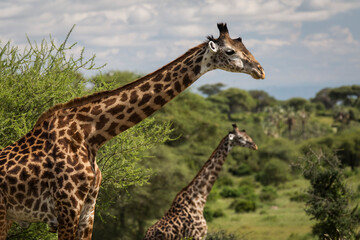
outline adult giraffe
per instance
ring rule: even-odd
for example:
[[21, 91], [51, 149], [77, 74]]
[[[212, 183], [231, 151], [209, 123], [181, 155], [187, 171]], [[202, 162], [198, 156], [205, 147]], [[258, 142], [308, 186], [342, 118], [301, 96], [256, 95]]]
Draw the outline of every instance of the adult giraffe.
[[256, 79], [263, 79], [265, 75], [263, 69], [243, 44], [241, 38], [234, 39], [230, 38], [226, 24], [219, 23], [218, 27], [221, 35], [216, 39], [210, 36], [207, 41], [189, 50], [183, 55], [158, 70], [124, 86], [111, 91], [104, 91], [56, 105], [41, 115], [31, 131], [16, 142], [0, 151], [0, 240], [6, 239], [7, 231], [13, 221], [24, 223], [41, 221], [47, 223], [53, 231], [58, 230], [58, 239], [91, 239], [94, 217], [95, 204], [101, 180], [101, 173], [95, 161], [95, 157], [98, 150], [104, 143], [152, 114], [189, 86], [202, 75], [210, 70], [218, 69], [249, 74]]

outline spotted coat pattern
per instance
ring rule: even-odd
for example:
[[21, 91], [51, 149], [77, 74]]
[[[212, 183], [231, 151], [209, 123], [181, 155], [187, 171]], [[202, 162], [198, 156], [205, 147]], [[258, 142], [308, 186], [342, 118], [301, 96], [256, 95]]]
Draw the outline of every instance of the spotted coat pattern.
[[176, 196], [170, 208], [166, 214], [151, 227], [147, 230], [144, 240], [178, 240], [186, 238], [190, 238], [196, 240], [201, 239], [205, 239], [207, 231], [207, 226], [206, 221], [203, 215], [203, 210], [206, 203], [206, 200], [214, 184], [230, 150], [235, 146], [247, 147], [256, 150], [257, 146], [249, 136], [244, 131], [240, 131], [234, 124], [234, 130], [222, 139], [217, 147], [208, 160], [192, 181], [183, 189]]
[[[217, 60], [224, 57], [219, 51], [208, 51], [211, 42], [207, 41], [189, 50], [183, 55], [158, 70], [122, 87], [109, 91], [105, 91], [81, 98], [74, 99], [67, 103], [56, 105], [41, 115], [32, 130], [16, 142], [0, 150], [0, 240], [6, 239], [7, 231], [13, 220], [24, 226], [31, 222], [44, 222], [48, 224], [53, 232], [58, 231], [58, 239], [91, 239], [94, 217], [94, 210], [101, 180], [101, 173], [95, 161], [97, 151], [107, 141], [146, 118], [159, 109], [190, 85], [206, 72], [220, 67], [224, 69], [225, 65]], [[231, 40], [228, 35], [222, 32], [214, 45], [225, 41], [229, 47]], [[254, 57], [250, 65], [263, 75], [263, 70]], [[245, 47], [238, 43], [232, 47], [239, 52], [244, 51]], [[228, 71], [233, 70], [232, 61], [228, 62]], [[240, 68], [238, 72], [253, 74]], [[219, 44], [217, 50], [222, 48]]]

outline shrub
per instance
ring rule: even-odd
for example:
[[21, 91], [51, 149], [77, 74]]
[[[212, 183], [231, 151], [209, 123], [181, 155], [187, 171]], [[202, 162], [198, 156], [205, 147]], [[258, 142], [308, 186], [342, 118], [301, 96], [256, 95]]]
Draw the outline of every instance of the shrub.
[[255, 190], [252, 186], [248, 185], [242, 185], [238, 188], [239, 196], [242, 198], [251, 200], [256, 201], [258, 197], [257, 196], [255, 192]]
[[215, 218], [217, 218], [225, 216], [225, 214], [222, 209], [218, 209], [214, 211], [213, 216]]
[[218, 186], [231, 186], [233, 185], [233, 181], [230, 177], [226, 176], [223, 176], [219, 178], [216, 183], [217, 183]]
[[308, 201], [309, 197], [308, 195], [309, 194], [296, 192], [290, 197], [290, 201], [299, 202], [304, 202]]
[[214, 211], [210, 208], [206, 206], [205, 206], [203, 214], [205, 219], [206, 219], [207, 222], [211, 222], [215, 218], [223, 217], [225, 215], [224, 212], [220, 209], [218, 209]]
[[225, 198], [232, 198], [239, 197], [240, 195], [240, 193], [237, 188], [226, 186], [225, 186], [220, 193], [221, 196]]
[[260, 181], [265, 186], [273, 184], [277, 186], [278, 185], [289, 180], [289, 169], [288, 164], [278, 159], [274, 158], [271, 158], [265, 165], [262, 171], [256, 176], [256, 180]]
[[204, 208], [203, 215], [207, 222], [211, 222], [213, 219], [213, 212], [209, 207], [205, 206]]
[[238, 188], [234, 187], [225, 186], [220, 193], [221, 196], [225, 198], [234, 198], [239, 197], [247, 199], [250, 199], [255, 201], [257, 198], [254, 188], [248, 185], [242, 185]]
[[229, 170], [230, 173], [235, 176], [243, 176], [250, 175], [251, 173], [251, 169], [249, 165], [245, 163], [241, 163], [239, 166], [231, 168]]
[[263, 201], [271, 201], [276, 199], [277, 195], [277, 193], [276, 188], [275, 188], [272, 186], [265, 186], [267, 187], [263, 187], [260, 194], [259, 195], [260, 200]]
[[206, 238], [208, 240], [240, 240], [244, 238], [239, 237], [232, 233], [226, 233], [226, 232], [222, 230], [223, 231], [215, 232], [211, 232], [207, 233]]
[[255, 201], [247, 199], [236, 199], [231, 203], [230, 208], [234, 208], [234, 209], [236, 213], [253, 212], [256, 210], [256, 205]]

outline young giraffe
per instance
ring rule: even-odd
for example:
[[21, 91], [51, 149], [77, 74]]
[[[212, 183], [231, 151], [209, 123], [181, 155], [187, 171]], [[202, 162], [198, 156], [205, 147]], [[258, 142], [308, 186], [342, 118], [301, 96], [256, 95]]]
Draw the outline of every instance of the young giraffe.
[[243, 44], [241, 38], [231, 39], [228, 32], [226, 24], [217, 24], [221, 35], [216, 39], [210, 36], [207, 41], [189, 50], [183, 55], [158, 70], [143, 77], [131, 83], [111, 91], [105, 91], [73, 100], [67, 103], [54, 106], [40, 116], [33, 129], [18, 141], [0, 151], [0, 240], [5, 239], [12, 220], [24, 224], [41, 221], [47, 223], [53, 231], [58, 230], [58, 239], [91, 239], [96, 198], [98, 194], [101, 178], [101, 173], [95, 161], [95, 157], [99, 148], [110, 139], [141, 121], [156, 111], [189, 86], [207, 71], [219, 68], [224, 70], [249, 74], [256, 79], [263, 79], [265, 75], [263, 69]]
[[231, 132], [221, 140], [218, 146], [193, 180], [177, 194], [170, 208], [161, 219], [157, 221], [154, 225], [147, 230], [144, 240], [171, 240], [188, 238], [195, 239], [205, 239], [207, 231], [207, 227], [205, 219], [203, 215], [203, 210], [208, 196], [214, 184], [230, 150], [235, 146], [247, 147], [252, 149], [257, 150], [257, 146], [250, 137], [246, 134], [245, 130], [240, 131], [234, 123], [233, 126], [233, 131]]

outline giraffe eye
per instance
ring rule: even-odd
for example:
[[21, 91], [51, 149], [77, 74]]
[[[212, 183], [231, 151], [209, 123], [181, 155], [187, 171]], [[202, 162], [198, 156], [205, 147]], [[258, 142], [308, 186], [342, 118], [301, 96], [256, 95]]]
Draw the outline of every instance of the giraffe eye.
[[231, 49], [227, 49], [226, 51], [225, 49], [225, 53], [228, 55], [232, 55], [236, 52], [235, 51]]

